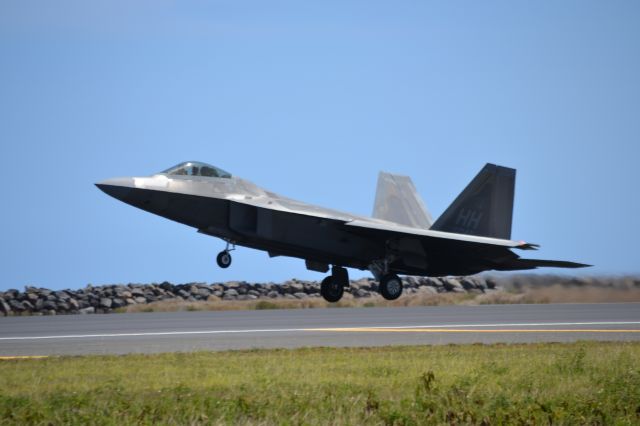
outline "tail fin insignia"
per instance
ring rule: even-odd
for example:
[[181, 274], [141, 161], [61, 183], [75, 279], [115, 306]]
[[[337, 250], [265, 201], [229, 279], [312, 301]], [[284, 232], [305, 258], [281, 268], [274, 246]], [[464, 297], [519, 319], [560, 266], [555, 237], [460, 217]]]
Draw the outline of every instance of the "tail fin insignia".
[[515, 169], [490, 164], [486, 164], [483, 168], [433, 225], [430, 229], [441, 231], [480, 236], [507, 239], [511, 238], [512, 215], [513, 211], [515, 180], [516, 173]]

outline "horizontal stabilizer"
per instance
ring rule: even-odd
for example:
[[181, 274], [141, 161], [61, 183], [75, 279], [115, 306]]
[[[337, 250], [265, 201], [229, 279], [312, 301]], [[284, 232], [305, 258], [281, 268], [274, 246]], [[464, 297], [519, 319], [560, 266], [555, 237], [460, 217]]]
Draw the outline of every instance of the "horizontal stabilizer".
[[511, 270], [534, 269], [540, 267], [572, 268], [577, 268], [590, 267], [591, 265], [566, 261], [550, 260], [532, 259], [528, 259], [516, 258], [500, 265], [500, 267], [496, 270]]
[[483, 168], [447, 209], [437, 220], [431, 228], [433, 230], [504, 239], [511, 239], [512, 216], [514, 199], [515, 177], [516, 173], [515, 169], [490, 164], [486, 164]]
[[380, 172], [379, 174], [374, 208], [373, 217], [384, 220], [415, 228], [428, 229], [432, 223], [432, 218], [417, 191], [412, 181], [409, 177]]

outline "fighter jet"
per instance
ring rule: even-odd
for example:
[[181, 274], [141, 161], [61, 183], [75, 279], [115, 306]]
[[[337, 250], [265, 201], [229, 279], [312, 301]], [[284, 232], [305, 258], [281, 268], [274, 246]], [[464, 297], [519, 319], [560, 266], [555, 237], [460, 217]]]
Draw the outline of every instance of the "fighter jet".
[[217, 255], [217, 266], [228, 269], [232, 261], [231, 252], [237, 245], [265, 251], [271, 256], [287, 256], [305, 260], [307, 269], [324, 273], [331, 272], [321, 283], [321, 294], [328, 302], [338, 302], [349, 285], [347, 268], [369, 270], [379, 282], [379, 291], [385, 299], [394, 300], [402, 295], [402, 282], [398, 275], [431, 276], [470, 275], [489, 270], [506, 271], [534, 269], [538, 267], [580, 268], [590, 265], [564, 261], [519, 258], [511, 249], [526, 250], [538, 249], [538, 245], [511, 239], [512, 214], [516, 170], [488, 163], [438, 219], [434, 222], [410, 178], [383, 172], [379, 174], [373, 217], [364, 217], [303, 203], [276, 194], [209, 164], [193, 161], [184, 163], [148, 177], [130, 177], [109, 179], [96, 184], [105, 193], [128, 204], [194, 228], [201, 233], [226, 241], [226, 248]]

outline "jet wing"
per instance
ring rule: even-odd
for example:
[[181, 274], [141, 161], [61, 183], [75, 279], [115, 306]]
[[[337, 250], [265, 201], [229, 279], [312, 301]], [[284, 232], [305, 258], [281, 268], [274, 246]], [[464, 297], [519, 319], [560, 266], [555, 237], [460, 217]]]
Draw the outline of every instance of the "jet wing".
[[507, 248], [516, 248], [526, 250], [533, 250], [537, 249], [538, 245], [524, 242], [471, 235], [453, 233], [437, 231], [426, 229], [421, 229], [390, 223], [359, 220], [354, 220], [344, 224], [347, 226], [392, 233], [404, 236], [423, 237], [439, 240], [446, 240], [457, 241], [474, 244], [478, 244], [494, 246], [499, 246]]

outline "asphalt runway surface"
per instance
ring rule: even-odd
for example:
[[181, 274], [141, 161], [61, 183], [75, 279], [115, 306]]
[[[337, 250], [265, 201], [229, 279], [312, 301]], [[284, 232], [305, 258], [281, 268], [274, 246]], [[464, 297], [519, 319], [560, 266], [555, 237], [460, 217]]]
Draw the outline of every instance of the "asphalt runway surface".
[[581, 340], [640, 341], [640, 304], [636, 303], [593, 304], [486, 305], [395, 308], [355, 308], [206, 312], [185, 312], [29, 317], [0, 317], [0, 357], [66, 355], [143, 353], [264, 348], [287, 348], [321, 346], [357, 346], [488, 343], [565, 342]]

